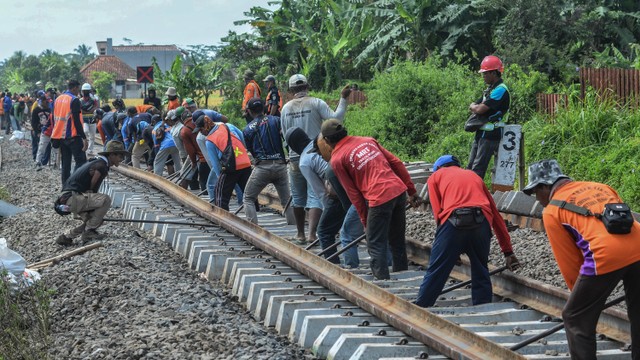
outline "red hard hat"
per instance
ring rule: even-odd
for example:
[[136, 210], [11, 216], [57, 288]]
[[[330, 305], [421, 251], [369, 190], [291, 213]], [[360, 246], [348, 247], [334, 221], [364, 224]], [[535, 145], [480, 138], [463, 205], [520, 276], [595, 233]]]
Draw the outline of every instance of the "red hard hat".
[[501, 74], [502, 72], [503, 74], [504, 68], [502, 61], [496, 56], [490, 55], [488, 56], [487, 56], [482, 60], [479, 72], [481, 73], [489, 71], [498, 70]]

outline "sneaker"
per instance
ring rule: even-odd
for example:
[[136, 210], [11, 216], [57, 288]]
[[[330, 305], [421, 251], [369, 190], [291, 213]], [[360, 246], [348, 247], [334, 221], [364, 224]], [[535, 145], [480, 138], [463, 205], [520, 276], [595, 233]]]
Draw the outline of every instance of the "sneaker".
[[82, 233], [81, 237], [81, 241], [84, 243], [91, 240], [99, 240], [103, 239], [106, 235], [98, 233], [95, 229], [89, 229]]
[[59, 236], [55, 240], [57, 244], [65, 246], [68, 246], [73, 244], [73, 240], [65, 235], [63, 234]]

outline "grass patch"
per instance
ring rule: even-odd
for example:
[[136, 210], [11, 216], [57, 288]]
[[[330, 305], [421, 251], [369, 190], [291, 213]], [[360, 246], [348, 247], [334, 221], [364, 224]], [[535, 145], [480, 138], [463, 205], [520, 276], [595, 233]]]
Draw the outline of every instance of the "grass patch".
[[1, 186], [0, 187], [0, 200], [7, 201], [9, 201], [10, 197], [10, 195], [8, 191], [5, 187]]
[[31, 286], [14, 291], [11, 283], [7, 282], [6, 270], [1, 270], [0, 275], [0, 325], [0, 359], [50, 359], [47, 352], [51, 342], [50, 335], [50, 305], [51, 291], [47, 289], [43, 281], [38, 282]]

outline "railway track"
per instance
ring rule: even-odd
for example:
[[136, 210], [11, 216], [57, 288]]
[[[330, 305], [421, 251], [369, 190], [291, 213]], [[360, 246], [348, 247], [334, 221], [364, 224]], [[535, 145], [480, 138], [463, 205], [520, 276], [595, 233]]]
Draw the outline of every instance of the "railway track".
[[[305, 250], [283, 239], [296, 233], [276, 211], [266, 209], [258, 214], [261, 228], [233, 214], [235, 207], [229, 212], [210, 206], [207, 200], [164, 179], [144, 171], [122, 166], [104, 185], [103, 191], [111, 195], [114, 207], [121, 207], [123, 214], [142, 228], [160, 237], [185, 257], [191, 267], [211, 281], [221, 281], [245, 305], [254, 318], [308, 349], [318, 358], [341, 359], [413, 359], [417, 358], [496, 359], [568, 359], [566, 339], [562, 331], [515, 351], [510, 348], [556, 325], [568, 292], [506, 272], [492, 277], [496, 297], [493, 303], [470, 307], [470, 291], [466, 286], [444, 294], [433, 308], [426, 310], [412, 304], [425, 271], [418, 264], [407, 271], [392, 274], [392, 280], [373, 280], [369, 270], [365, 246], [360, 246], [361, 269], [345, 270], [315, 255], [320, 249]], [[600, 317], [598, 359], [628, 359], [629, 324], [624, 313], [610, 308]], [[429, 247], [418, 241], [408, 241], [408, 253], [413, 263], [425, 265], [428, 260]], [[452, 282], [468, 280], [470, 268], [464, 264], [454, 270]], [[417, 165], [409, 167], [415, 182], [424, 182], [426, 172]]]

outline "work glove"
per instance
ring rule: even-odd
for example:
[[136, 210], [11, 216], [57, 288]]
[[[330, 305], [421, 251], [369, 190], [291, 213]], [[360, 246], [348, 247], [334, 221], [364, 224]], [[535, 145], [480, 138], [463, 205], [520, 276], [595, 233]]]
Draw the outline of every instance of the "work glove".
[[507, 268], [511, 271], [514, 271], [521, 267], [521, 265], [514, 253], [508, 254], [510, 255], [505, 254], [505, 259]]

